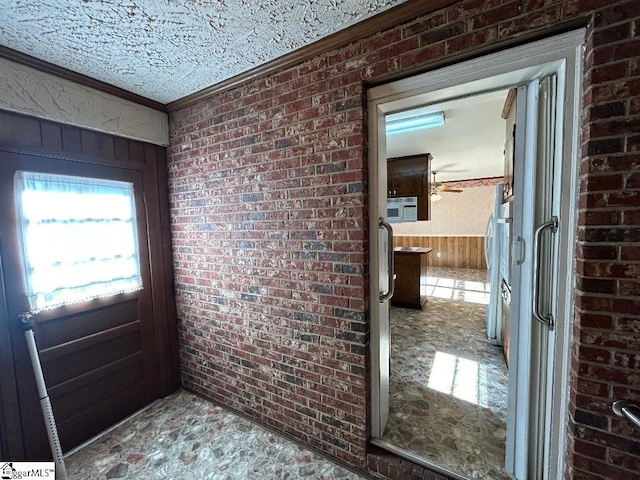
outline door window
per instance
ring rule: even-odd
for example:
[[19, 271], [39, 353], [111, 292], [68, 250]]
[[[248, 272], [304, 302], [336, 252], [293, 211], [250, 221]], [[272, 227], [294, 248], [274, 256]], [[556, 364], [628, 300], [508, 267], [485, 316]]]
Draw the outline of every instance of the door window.
[[128, 182], [19, 171], [14, 176], [19, 239], [25, 283], [31, 309], [38, 311], [142, 289], [142, 281], [139, 256], [133, 184]]

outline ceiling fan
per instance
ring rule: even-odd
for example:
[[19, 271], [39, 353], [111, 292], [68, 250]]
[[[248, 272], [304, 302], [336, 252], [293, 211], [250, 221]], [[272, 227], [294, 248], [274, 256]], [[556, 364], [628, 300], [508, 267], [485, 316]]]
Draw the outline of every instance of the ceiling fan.
[[430, 197], [431, 201], [436, 202], [440, 201], [443, 197], [439, 193], [460, 193], [464, 190], [459, 189], [455, 189], [449, 188], [441, 183], [436, 181], [436, 177], [437, 171], [432, 171], [433, 179], [431, 188], [431, 192]]

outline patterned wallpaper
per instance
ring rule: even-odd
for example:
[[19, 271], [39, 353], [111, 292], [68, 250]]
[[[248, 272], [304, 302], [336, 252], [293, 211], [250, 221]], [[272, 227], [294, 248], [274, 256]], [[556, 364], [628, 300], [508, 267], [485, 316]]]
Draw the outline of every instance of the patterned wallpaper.
[[[493, 210], [497, 180], [491, 185], [470, 187], [466, 188], [460, 193], [442, 193], [442, 201], [432, 203], [432, 213], [430, 221], [421, 221], [410, 223], [393, 224], [393, 228], [396, 235], [463, 236], [484, 236], [488, 218]], [[458, 188], [458, 186], [454, 187], [452, 181], [451, 188]]]

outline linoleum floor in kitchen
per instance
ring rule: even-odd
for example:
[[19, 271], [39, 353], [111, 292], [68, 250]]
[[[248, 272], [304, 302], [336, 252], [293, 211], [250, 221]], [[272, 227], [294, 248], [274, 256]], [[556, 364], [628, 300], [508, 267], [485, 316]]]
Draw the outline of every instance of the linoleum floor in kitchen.
[[125, 479], [138, 480], [232, 480], [265, 479], [355, 480], [364, 478], [331, 462], [327, 459], [224, 409], [188, 392], [181, 390], [157, 402], [150, 408], [138, 414], [99, 439], [71, 455], [65, 462], [69, 480]]
[[507, 371], [501, 347], [489, 344], [486, 338], [486, 317], [489, 289], [486, 270], [430, 268], [428, 270], [428, 300], [422, 311], [392, 307], [391, 313], [391, 341], [390, 416], [383, 440], [423, 458], [432, 463], [469, 478], [480, 479], [510, 479], [503, 471], [506, 429], [507, 391]]

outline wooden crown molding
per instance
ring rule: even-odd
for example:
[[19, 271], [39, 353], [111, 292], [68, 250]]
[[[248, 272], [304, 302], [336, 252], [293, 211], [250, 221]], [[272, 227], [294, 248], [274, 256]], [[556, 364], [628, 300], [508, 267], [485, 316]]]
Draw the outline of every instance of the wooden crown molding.
[[254, 68], [177, 100], [166, 104], [167, 111], [171, 113], [189, 106], [213, 95], [238, 86], [242, 83], [275, 73], [284, 69], [289, 68], [335, 49], [339, 48], [372, 35], [429, 14], [457, 2], [454, 0], [409, 0], [404, 3], [349, 27]]
[[17, 51], [4, 46], [0, 45], [0, 57], [22, 65], [24, 65], [42, 72], [54, 75], [81, 85], [92, 88], [159, 111], [166, 112], [166, 106], [161, 103], [109, 84], [75, 72], [70, 70]]

